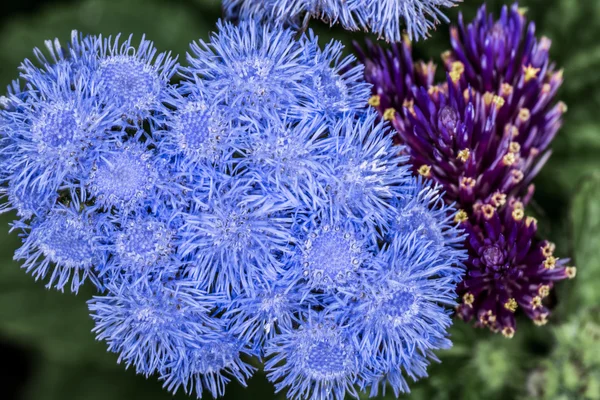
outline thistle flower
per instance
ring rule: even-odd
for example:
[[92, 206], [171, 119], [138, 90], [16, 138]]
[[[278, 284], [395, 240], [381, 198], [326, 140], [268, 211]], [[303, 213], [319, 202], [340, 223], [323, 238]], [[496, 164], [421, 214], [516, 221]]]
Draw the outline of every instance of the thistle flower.
[[506, 337], [511, 338], [516, 331], [515, 313], [519, 308], [538, 325], [544, 325], [551, 311], [543, 305], [543, 299], [548, 296], [556, 281], [575, 277], [576, 268], [567, 266], [568, 260], [558, 259], [554, 256], [554, 244], [536, 239], [537, 223], [532, 217], [524, 217], [523, 209], [524, 203], [513, 198], [504, 208], [496, 209], [489, 204], [475, 209], [475, 222], [463, 224], [469, 236], [467, 248], [469, 252], [469, 273], [457, 289], [463, 300], [457, 309], [457, 313], [460, 318], [468, 321], [474, 318], [477, 326], [484, 326], [495, 332], [500, 332]]
[[374, 3], [362, 0], [343, 1], [339, 0], [312, 1], [302, 0], [269, 0], [261, 2], [254, 0], [224, 0], [223, 4], [226, 16], [232, 19], [247, 19], [256, 18], [265, 20], [274, 20], [297, 28], [307, 26], [309, 18], [315, 18], [331, 24], [339, 23], [346, 29], [354, 31], [359, 30], [367, 30], [388, 41], [399, 41], [403, 22], [411, 38], [418, 39], [428, 37], [428, 31], [442, 21], [447, 22], [446, 18], [439, 8], [455, 6], [460, 0], [387, 0]]
[[410, 42], [398, 43], [386, 50], [369, 43], [365, 51], [359, 49], [359, 57], [365, 65], [365, 78], [374, 85], [370, 104], [378, 110], [383, 119], [390, 120], [396, 129], [395, 142], [406, 146], [415, 173], [439, 183], [446, 191], [445, 201], [454, 201], [461, 210], [453, 217], [468, 233], [469, 258], [466, 278], [458, 288], [464, 302], [459, 308], [459, 315], [465, 319], [478, 318], [478, 323], [511, 337], [515, 328], [513, 313], [519, 304], [529, 317], [540, 323], [545, 322], [549, 312], [541, 303], [540, 289], [546, 296], [554, 282], [574, 274], [574, 268], [565, 268], [566, 260], [558, 261], [550, 254], [551, 269], [544, 267], [546, 257], [539, 255], [545, 244], [534, 239], [538, 227], [533, 219], [525, 216], [524, 208], [533, 194], [533, 187], [527, 187], [550, 156], [548, 147], [561, 125], [561, 117], [567, 108], [560, 102], [554, 105], [556, 92], [562, 81], [562, 73], [555, 71], [548, 58], [549, 41], [546, 37], [537, 42], [533, 22], [526, 28], [526, 19], [516, 4], [509, 9], [505, 7], [499, 20], [495, 20], [481, 8], [474, 22], [465, 27], [461, 16], [459, 27], [451, 27], [452, 50], [442, 55], [447, 72], [444, 84], [434, 84], [435, 64], [412, 61]]

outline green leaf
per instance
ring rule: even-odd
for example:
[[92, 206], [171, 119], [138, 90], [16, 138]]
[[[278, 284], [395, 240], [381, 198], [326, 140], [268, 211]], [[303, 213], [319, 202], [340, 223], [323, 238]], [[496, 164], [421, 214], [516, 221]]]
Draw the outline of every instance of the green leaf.
[[578, 275], [576, 279], [577, 290], [572, 294], [577, 297], [583, 305], [595, 305], [600, 304], [600, 292], [597, 287], [600, 280], [600, 253], [597, 248], [600, 241], [600, 173], [596, 173], [583, 182], [573, 201], [571, 212], [571, 218], [573, 234], [574, 256], [578, 269]]

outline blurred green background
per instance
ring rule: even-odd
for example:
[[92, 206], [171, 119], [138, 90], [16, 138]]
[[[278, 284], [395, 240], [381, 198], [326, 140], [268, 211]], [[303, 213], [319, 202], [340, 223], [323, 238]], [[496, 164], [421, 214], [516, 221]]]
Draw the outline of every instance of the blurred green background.
[[[557, 254], [573, 258], [578, 268], [578, 277], [573, 281], [563, 282], [551, 298], [554, 313], [548, 325], [541, 328], [521, 319], [516, 337], [510, 340], [471, 328], [459, 322], [452, 328], [454, 348], [439, 354], [443, 363], [430, 368], [430, 378], [414, 384], [410, 399], [517, 399], [600, 400], [600, 0], [522, 0], [521, 5], [528, 8], [528, 17], [536, 21], [539, 35], [546, 35], [554, 42], [550, 53], [557, 64], [565, 69], [565, 82], [560, 96], [569, 106], [564, 127], [555, 142], [553, 157], [536, 180], [537, 192], [529, 212], [538, 217], [541, 234], [557, 243]], [[90, 287], [78, 296], [44, 290], [43, 283], [35, 283], [11, 258], [19, 243], [18, 237], [7, 233], [11, 214], [0, 217], [0, 301], [0, 361], [4, 367], [0, 377], [0, 400], [109, 400], [134, 399], [155, 400], [172, 398], [154, 378], [147, 380], [117, 364], [115, 355], [106, 353], [104, 344], [94, 340], [85, 302], [92, 294]], [[66, 43], [73, 28], [85, 33], [133, 33], [139, 38], [143, 32], [162, 50], [169, 50], [180, 55], [183, 63], [189, 41], [208, 36], [220, 14], [219, 0], [22, 0], [3, 4], [0, 19], [0, 84], [5, 86], [16, 77], [18, 64], [45, 40], [57, 37]], [[278, 399], [262, 374], [257, 373], [246, 390], [233, 382], [227, 389], [227, 399]], [[439, 54], [448, 47], [448, 26], [441, 25], [429, 41], [415, 44], [415, 56], [439, 61]], [[483, 0], [466, 0], [464, 4], [447, 14], [454, 22], [460, 9], [470, 20]], [[336, 37], [348, 42], [361, 37], [313, 23], [322, 37]], [[488, 7], [496, 13], [507, 0], [488, 0]], [[176, 399], [189, 398], [180, 393]]]

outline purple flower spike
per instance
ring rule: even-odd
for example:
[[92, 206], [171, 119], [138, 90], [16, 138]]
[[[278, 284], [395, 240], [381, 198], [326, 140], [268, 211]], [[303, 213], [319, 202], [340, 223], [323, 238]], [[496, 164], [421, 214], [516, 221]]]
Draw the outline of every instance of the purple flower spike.
[[529, 23], [516, 4], [503, 10], [497, 21], [482, 7], [474, 21], [467, 26], [460, 17], [459, 26], [451, 28], [451, 50], [442, 54], [447, 77], [441, 85], [434, 82], [435, 63], [413, 62], [410, 42], [406, 40], [385, 49], [368, 42], [364, 51], [357, 46], [358, 58], [364, 63], [366, 80], [374, 85], [369, 104], [396, 128], [394, 139], [410, 157], [414, 173], [432, 179], [443, 186], [446, 202], [456, 202], [459, 211], [453, 218], [468, 233], [467, 246], [469, 253], [465, 278], [457, 289], [463, 300], [457, 314], [466, 321], [475, 318], [477, 326], [485, 326], [510, 338], [515, 332], [514, 312], [519, 307], [539, 325], [546, 322], [550, 311], [541, 304], [556, 281], [575, 276], [575, 267], [566, 267], [567, 260], [558, 260], [553, 256], [554, 245], [536, 239], [537, 225], [534, 218], [525, 216], [524, 208], [533, 195], [533, 179], [550, 156], [549, 146], [562, 124], [562, 116], [566, 110], [565, 104], [554, 99], [562, 80], [562, 71], [557, 71], [548, 56], [550, 39], [536, 40], [534, 23]]

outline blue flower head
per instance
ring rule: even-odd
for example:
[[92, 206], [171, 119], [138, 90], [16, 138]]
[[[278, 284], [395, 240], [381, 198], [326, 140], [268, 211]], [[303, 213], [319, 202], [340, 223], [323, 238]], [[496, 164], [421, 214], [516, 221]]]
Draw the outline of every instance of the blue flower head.
[[[344, 45], [340, 42], [333, 40], [321, 49], [318, 43], [318, 38], [310, 30], [305, 37], [305, 42], [302, 46], [304, 50], [302, 57], [305, 58], [310, 69], [304, 81], [307, 89], [305, 95], [307, 99], [303, 101], [302, 107], [306, 108], [308, 102], [317, 114], [321, 114], [334, 121], [346, 113], [361, 113], [370, 96], [371, 86], [364, 81], [363, 74], [363, 65], [355, 62], [355, 57], [350, 55], [342, 58]], [[298, 110], [301, 114], [303, 109]]]
[[195, 84], [195, 77], [201, 78], [209, 92], [232, 110], [241, 115], [258, 116], [263, 112], [274, 108], [283, 111], [296, 103], [304, 88], [301, 83], [307, 72], [308, 66], [302, 64], [302, 49], [294, 39], [294, 31], [277, 29], [268, 25], [264, 26], [253, 22], [243, 22], [237, 27], [228, 23], [218, 22], [219, 32], [213, 36], [209, 43], [201, 41], [191, 45], [191, 54], [187, 55], [191, 67], [183, 68], [183, 74], [189, 78], [183, 85]]
[[108, 209], [115, 207], [123, 209], [130, 209], [152, 198], [156, 192], [160, 177], [160, 160], [156, 158], [154, 151], [148, 150], [146, 145], [134, 142], [122, 144], [118, 141], [113, 145], [109, 144], [100, 150], [92, 166], [87, 183], [88, 190], [95, 200], [97, 205]]
[[225, 394], [225, 387], [232, 378], [245, 386], [247, 379], [251, 377], [256, 369], [242, 360], [242, 356], [253, 356], [254, 352], [244, 347], [244, 342], [225, 331], [217, 329], [209, 333], [204, 334], [201, 341], [190, 346], [180, 353], [170, 362], [165, 365], [161, 371], [160, 379], [164, 381], [164, 386], [170, 391], [175, 393], [181, 385], [186, 393], [195, 392], [198, 398], [202, 398], [203, 392], [208, 391], [215, 399]]
[[406, 29], [410, 38], [419, 39], [428, 36], [428, 31], [442, 21], [448, 21], [439, 8], [455, 6], [458, 0], [384, 0], [375, 2], [368, 0], [267, 0], [262, 1], [252, 0], [224, 0], [224, 9], [227, 17], [233, 19], [249, 19], [272, 20], [297, 28], [306, 27], [310, 18], [320, 19], [330, 24], [339, 23], [346, 29], [354, 31], [359, 30], [366, 30], [376, 34], [388, 41], [400, 42], [403, 25]]
[[265, 370], [270, 381], [275, 383], [276, 392], [287, 389], [287, 397], [291, 399], [328, 399], [343, 400], [346, 394], [351, 396], [358, 397], [355, 384], [361, 373], [361, 363], [359, 350], [352, 341], [346, 330], [324, 316], [320, 315], [314, 315], [307, 321], [302, 323], [297, 329], [285, 332], [276, 336], [267, 344], [266, 351], [268, 359], [265, 363]]
[[340, 208], [340, 212], [346, 215], [369, 221], [379, 226], [386, 226], [392, 219], [392, 211], [389, 205], [399, 196], [403, 196], [410, 176], [409, 168], [406, 164], [407, 158], [399, 154], [399, 148], [394, 146], [384, 124], [376, 122], [377, 116], [370, 112], [359, 120], [352, 116], [339, 120], [328, 137], [322, 141], [322, 151], [329, 155], [328, 165], [332, 172], [325, 183], [331, 201]]
[[192, 344], [201, 343], [206, 334], [219, 327], [219, 322], [210, 316], [219, 298], [194, 288], [189, 282], [184, 281], [165, 283], [160, 281], [142, 282], [124, 280], [109, 286], [107, 295], [97, 296], [89, 301], [89, 308], [93, 319], [98, 340], [106, 340], [109, 351], [119, 354], [119, 362], [123, 362], [128, 366], [133, 365], [137, 372], [147, 376], [160, 371], [164, 366], [185, 354], [187, 348]]
[[451, 206], [445, 205], [440, 185], [430, 186], [429, 182], [424, 181], [421, 177], [413, 177], [408, 187], [410, 188], [403, 197], [397, 197], [397, 212], [393, 220], [392, 227], [389, 231], [393, 238], [400, 234], [406, 236], [415, 233], [422, 242], [431, 242], [431, 248], [438, 256], [446, 258], [460, 265], [466, 258], [466, 254], [462, 247], [464, 236], [455, 221], [456, 210]]
[[94, 267], [103, 261], [104, 257], [97, 244], [96, 221], [94, 216], [79, 212], [80, 205], [76, 203], [70, 206], [57, 205], [46, 215], [35, 218], [29, 223], [17, 222], [13, 225], [13, 229], [21, 231], [20, 235], [24, 243], [15, 253], [15, 260], [24, 260], [23, 268], [34, 276], [36, 280], [48, 277], [47, 287], [54, 287], [62, 291], [65, 285], [70, 282], [72, 291], [77, 292], [81, 284], [89, 277], [96, 285], [100, 285], [95, 276]]
[[[4, 157], [0, 162], [3, 170], [7, 172], [6, 180], [10, 182], [16, 192], [32, 191], [39, 192], [47, 192], [56, 191], [60, 186], [76, 183], [84, 172], [92, 150], [120, 120], [119, 112], [111, 107], [105, 107], [101, 105], [95, 92], [88, 82], [82, 79], [71, 83], [68, 75], [62, 75], [55, 81], [45, 82], [35, 85], [31, 84], [26, 92], [10, 95], [11, 107], [0, 111], [5, 138]], [[62, 72], [69, 74], [70, 70]]]
[[216, 182], [215, 186], [202, 203], [194, 206], [183, 217], [184, 223], [180, 230], [179, 254], [188, 260], [187, 272], [198, 282], [211, 290], [239, 293], [243, 291], [253, 292], [254, 278], [258, 276], [274, 277], [280, 267], [277, 255], [286, 252], [290, 238], [291, 217], [289, 213], [289, 206], [284, 199], [275, 198], [264, 192], [253, 181], [241, 179], [230, 179]]
[[[389, 245], [378, 254], [382, 268], [371, 280], [363, 285], [360, 292], [346, 303], [333, 306], [344, 325], [348, 326], [354, 341], [361, 350], [366, 367], [373, 375], [360, 383], [362, 389], [370, 388], [373, 393], [377, 393], [378, 385], [390, 384], [397, 396], [408, 388], [402, 376], [407, 375], [415, 379], [426, 376], [426, 368], [430, 359], [437, 360], [433, 351], [448, 348], [451, 344], [447, 337], [447, 330], [451, 323], [450, 310], [455, 304], [456, 273], [458, 269], [448, 260], [439, 256], [432, 244], [420, 240], [418, 232], [408, 235], [396, 235]], [[394, 375], [395, 379], [388, 379], [388, 375]]]
[[168, 114], [164, 104], [172, 101], [173, 94], [170, 80], [177, 71], [178, 65], [169, 53], [158, 53], [152, 42], [147, 40], [143, 36], [137, 48], [132, 42], [132, 35], [121, 42], [119, 34], [116, 37], [103, 38], [102, 36], [88, 38], [85, 45], [87, 54], [82, 58], [89, 60], [91, 72], [91, 81], [103, 91], [119, 108], [125, 116], [134, 120], [138, 118], [148, 118], [152, 121], [161, 120], [163, 116]]

